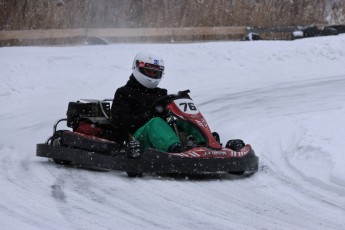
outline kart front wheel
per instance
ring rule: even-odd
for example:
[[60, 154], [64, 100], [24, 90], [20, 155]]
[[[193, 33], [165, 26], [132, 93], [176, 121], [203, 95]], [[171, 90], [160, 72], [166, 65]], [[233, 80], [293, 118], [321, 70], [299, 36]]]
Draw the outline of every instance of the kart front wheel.
[[232, 139], [234, 140], [229, 140], [226, 145], [226, 148], [228, 148], [235, 151], [240, 151], [244, 146], [245, 148], [245, 142], [244, 144], [243, 140], [239, 139]]
[[234, 175], [239, 175], [237, 176], [242, 175], [246, 172], [244, 171], [231, 171], [227, 173]]

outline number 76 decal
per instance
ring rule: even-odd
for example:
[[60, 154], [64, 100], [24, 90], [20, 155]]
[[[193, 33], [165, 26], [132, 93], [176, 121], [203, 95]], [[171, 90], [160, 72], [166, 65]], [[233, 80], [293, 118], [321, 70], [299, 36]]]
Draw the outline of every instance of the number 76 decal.
[[178, 104], [181, 106], [181, 104], [184, 108], [183, 111], [186, 112], [188, 108], [192, 111], [198, 110], [197, 109], [194, 104], [195, 103], [188, 103], [184, 102], [186, 103], [182, 103]]
[[175, 103], [182, 112], [189, 114], [198, 114], [199, 112], [198, 108], [196, 107], [194, 103], [191, 99], [187, 99], [183, 98], [184, 99], [179, 99], [175, 100]]

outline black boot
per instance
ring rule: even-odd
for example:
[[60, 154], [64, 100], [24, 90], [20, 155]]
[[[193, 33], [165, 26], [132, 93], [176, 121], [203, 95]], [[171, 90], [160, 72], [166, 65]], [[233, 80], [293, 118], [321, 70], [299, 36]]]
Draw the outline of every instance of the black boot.
[[212, 132], [212, 134], [216, 141], [222, 146], [222, 143], [220, 141], [220, 137], [218, 133], [216, 132]]
[[191, 135], [189, 135], [186, 139], [186, 149], [191, 149], [197, 146], [197, 142], [195, 137]]

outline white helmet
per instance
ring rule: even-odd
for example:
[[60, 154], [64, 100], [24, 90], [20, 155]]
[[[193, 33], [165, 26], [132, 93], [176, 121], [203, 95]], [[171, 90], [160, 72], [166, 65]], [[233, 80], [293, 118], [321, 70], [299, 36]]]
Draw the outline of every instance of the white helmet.
[[148, 88], [153, 88], [157, 87], [163, 76], [164, 72], [164, 61], [159, 55], [149, 52], [139, 52], [134, 59], [132, 68], [135, 79], [142, 85]]

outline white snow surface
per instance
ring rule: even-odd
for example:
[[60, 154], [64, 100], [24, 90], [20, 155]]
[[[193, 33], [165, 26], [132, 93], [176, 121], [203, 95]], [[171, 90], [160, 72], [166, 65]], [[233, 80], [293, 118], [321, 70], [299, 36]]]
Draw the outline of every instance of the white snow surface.
[[[118, 44], [103, 46], [43, 47], [14, 47], [0, 48], [0, 212], [0, 229], [333, 229], [345, 229], [345, 36], [330, 36], [291, 41], [221, 42], [172, 44]], [[237, 176], [226, 174], [202, 176], [198, 177], [145, 174], [142, 178], [128, 178], [125, 172], [112, 171], [106, 172], [57, 165], [47, 159], [35, 156], [36, 144], [44, 142], [52, 133], [53, 125], [56, 120], [65, 117], [68, 102], [86, 98], [93, 99], [112, 98], [116, 89], [126, 83], [131, 72], [132, 59], [140, 50], [152, 50], [162, 54], [166, 62], [166, 73], [160, 85], [175, 93], [180, 90], [190, 89], [192, 98], [208, 122], [212, 130], [220, 133], [223, 144], [230, 139], [240, 138], [252, 145], [260, 160], [258, 172], [254, 175]]]

